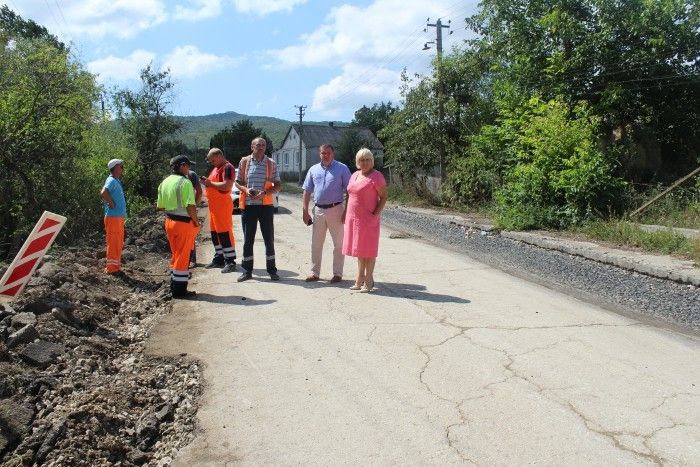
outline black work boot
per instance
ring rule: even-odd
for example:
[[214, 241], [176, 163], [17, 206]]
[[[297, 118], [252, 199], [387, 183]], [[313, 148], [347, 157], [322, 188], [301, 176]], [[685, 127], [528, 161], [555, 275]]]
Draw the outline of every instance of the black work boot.
[[233, 272], [236, 270], [236, 266], [235, 262], [231, 261], [230, 262], [226, 262], [222, 269], [221, 268], [221, 273], [228, 273]]
[[222, 268], [224, 265], [224, 259], [223, 255], [215, 255], [211, 262], [205, 266], [206, 269], [217, 268]]

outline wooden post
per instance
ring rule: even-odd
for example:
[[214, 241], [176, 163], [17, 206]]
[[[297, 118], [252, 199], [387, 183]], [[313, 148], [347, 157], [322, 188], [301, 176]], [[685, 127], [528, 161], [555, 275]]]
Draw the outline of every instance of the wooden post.
[[651, 200], [644, 204], [640, 207], [630, 214], [630, 217], [634, 217], [638, 215], [645, 210], [652, 204], [673, 190], [687, 180], [700, 173], [700, 166], [694, 170], [694, 171], [675, 182], [669, 187]]

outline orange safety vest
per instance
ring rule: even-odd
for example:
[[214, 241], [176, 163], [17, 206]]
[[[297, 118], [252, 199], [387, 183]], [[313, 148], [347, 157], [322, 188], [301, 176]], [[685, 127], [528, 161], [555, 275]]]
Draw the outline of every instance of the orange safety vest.
[[[239, 176], [244, 185], [247, 186], [247, 182], [249, 163], [253, 156], [249, 155], [241, 159], [239, 166]], [[273, 162], [269, 157], [265, 156], [266, 166], [266, 175], [263, 190], [266, 191], [274, 186], [272, 178], [273, 170]], [[269, 192], [262, 197], [263, 205], [273, 205], [273, 194]], [[240, 210], [245, 208], [246, 193], [241, 190], [239, 201]]]

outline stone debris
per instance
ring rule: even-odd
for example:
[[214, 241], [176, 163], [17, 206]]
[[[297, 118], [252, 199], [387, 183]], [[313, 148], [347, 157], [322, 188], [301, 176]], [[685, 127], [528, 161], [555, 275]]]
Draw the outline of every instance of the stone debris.
[[29, 324], [16, 331], [8, 336], [6, 344], [8, 348], [13, 348], [23, 344], [26, 344], [35, 340], [39, 338], [39, 333], [33, 325]]
[[0, 304], [0, 465], [16, 466], [170, 465], [177, 452], [193, 438], [198, 400], [201, 393], [201, 365], [184, 355], [171, 358], [154, 357], [144, 352], [145, 341], [157, 318], [171, 310], [167, 279], [168, 246], [162, 228], [162, 219], [152, 210], [147, 210], [128, 224], [124, 260], [125, 275], [117, 277], [104, 274], [104, 247], [101, 242], [84, 248], [71, 247], [47, 258], [20, 298], [10, 306]]
[[45, 368], [55, 361], [60, 355], [64, 354], [66, 350], [64, 345], [45, 341], [40, 339], [25, 346], [19, 354], [21, 358], [31, 365], [37, 366], [41, 368]]

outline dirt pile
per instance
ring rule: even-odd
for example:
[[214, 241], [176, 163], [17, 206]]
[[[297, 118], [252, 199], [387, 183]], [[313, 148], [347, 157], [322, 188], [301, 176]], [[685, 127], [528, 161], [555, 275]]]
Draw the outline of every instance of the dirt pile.
[[124, 276], [104, 275], [104, 247], [72, 248], [55, 254], [44, 263], [20, 299], [10, 306], [0, 306], [0, 462], [4, 465], [168, 465], [174, 453], [192, 438], [198, 397], [201, 391], [200, 368], [184, 354], [172, 360], [144, 355], [144, 342], [156, 318], [171, 309], [168, 287], [167, 248], [160, 216], [150, 210], [129, 223], [124, 257]]

